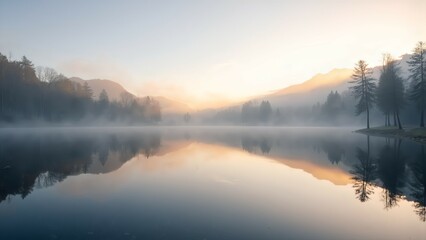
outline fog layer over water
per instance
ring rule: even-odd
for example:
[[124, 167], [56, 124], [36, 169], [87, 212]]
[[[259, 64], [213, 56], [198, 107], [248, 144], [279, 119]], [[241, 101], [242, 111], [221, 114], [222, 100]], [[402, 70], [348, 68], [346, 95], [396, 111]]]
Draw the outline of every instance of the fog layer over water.
[[167, 128], [51, 128], [29, 129], [0, 129], [0, 239], [285, 239], [421, 239], [425, 236], [426, 196], [426, 154], [424, 146], [410, 141], [366, 136], [354, 133], [348, 128], [202, 127], [171, 127]]

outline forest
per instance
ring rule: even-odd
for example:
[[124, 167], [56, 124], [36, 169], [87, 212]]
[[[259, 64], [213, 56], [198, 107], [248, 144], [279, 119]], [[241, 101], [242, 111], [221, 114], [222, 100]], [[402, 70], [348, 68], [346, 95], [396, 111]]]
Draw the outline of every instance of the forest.
[[403, 129], [400, 115], [405, 105], [413, 104], [418, 111], [419, 119], [419, 126], [424, 128], [424, 111], [426, 107], [426, 72], [425, 68], [426, 64], [425, 45], [423, 42], [418, 42], [408, 62], [409, 68], [409, 75], [408, 79], [404, 79], [401, 75], [401, 71], [396, 62], [390, 54], [383, 54], [383, 65], [380, 77], [378, 83], [371, 77], [372, 73], [365, 61], [361, 60], [357, 63], [354, 69], [353, 79], [351, 89], [352, 93], [358, 101], [356, 104], [356, 116], [364, 112], [366, 113], [367, 128], [370, 128], [370, 110], [375, 104], [383, 114], [385, 118], [385, 126], [398, 126], [399, 129]]
[[153, 124], [158, 123], [161, 119], [161, 108], [158, 102], [149, 97], [141, 98], [137, 98], [123, 94], [120, 101], [110, 101], [107, 93], [104, 89], [99, 96], [93, 96], [93, 92], [90, 88], [87, 83], [81, 84], [72, 81], [63, 75], [50, 68], [44, 67], [35, 68], [32, 62], [24, 56], [20, 61], [12, 61], [0, 53], [0, 123], [6, 124], [19, 123], [60, 123], [64, 122], [81, 123], [86, 123], [94, 121], [98, 123]]
[[[404, 76], [399, 62], [389, 54], [383, 54], [383, 63], [378, 80], [372, 77], [372, 70], [365, 61], [361, 60], [356, 63], [350, 82], [350, 87], [344, 91], [340, 92], [331, 89], [327, 97], [311, 106], [291, 106], [283, 107], [275, 105], [264, 99], [252, 100], [246, 102], [240, 106], [231, 107], [220, 110], [213, 116], [205, 117], [204, 122], [212, 123], [254, 125], [290, 125], [323, 126], [342, 126], [365, 125], [369, 128], [371, 122], [379, 126], [394, 126], [401, 129], [405, 125], [424, 127], [424, 117], [426, 105], [426, 61], [425, 46], [424, 42], [418, 42], [410, 56], [408, 63], [408, 78]], [[364, 113], [364, 117], [355, 118]]]
[[[356, 63], [350, 83], [351, 85], [346, 91], [340, 92], [332, 89], [326, 98], [310, 106], [275, 106], [267, 99], [255, 99], [236, 106], [215, 110], [213, 114], [185, 113], [181, 122], [186, 124], [265, 125], [343, 126], [364, 125], [369, 129], [370, 123], [381, 126], [394, 126], [402, 129], [404, 125], [417, 125], [424, 128], [424, 112], [426, 108], [426, 65], [425, 46], [424, 42], [418, 42], [410, 56], [407, 70], [409, 74], [405, 78], [398, 61], [389, 54], [383, 54], [383, 64], [378, 79], [372, 78], [372, 70], [365, 61], [361, 60]], [[140, 124], [157, 124], [168, 116], [162, 116], [160, 103], [153, 98], [149, 97], [139, 98], [125, 92], [121, 94], [119, 100], [112, 101], [105, 90], [97, 96], [93, 96], [93, 92], [86, 82], [82, 84], [72, 81], [63, 75], [48, 67], [39, 67], [35, 68], [32, 62], [24, 56], [20, 61], [12, 61], [0, 53], [0, 123], [4, 124], [27, 123], [64, 123], [62, 122], [89, 124], [95, 121], [97, 124], [110, 123], [135, 125]], [[366, 117], [355, 118], [360, 114]]]

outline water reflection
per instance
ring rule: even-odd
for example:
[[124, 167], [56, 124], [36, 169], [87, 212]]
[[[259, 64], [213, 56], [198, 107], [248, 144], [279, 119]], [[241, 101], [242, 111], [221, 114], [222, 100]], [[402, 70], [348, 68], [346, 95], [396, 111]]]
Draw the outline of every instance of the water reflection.
[[67, 176], [76, 175], [83, 173], [105, 173], [113, 171], [119, 168], [124, 163], [139, 153], [147, 157], [155, 155], [161, 144], [161, 138], [159, 133], [131, 134], [118, 135], [115, 133], [83, 133], [77, 134], [42, 132], [44, 133], [6, 134], [1, 134], [0, 139], [0, 202], [5, 200], [9, 195], [19, 195], [24, 198], [33, 191], [34, 187], [48, 187], [64, 180]]
[[241, 143], [242, 148], [246, 151], [250, 153], [256, 153], [258, 148], [262, 154], [268, 154], [270, 151], [272, 147], [272, 143], [271, 143], [270, 139], [264, 137], [258, 138], [257, 138], [250, 136], [242, 136]]
[[397, 205], [398, 201], [400, 200], [403, 195], [403, 190], [405, 186], [406, 176], [406, 160], [401, 151], [401, 147], [402, 139], [394, 139], [392, 144], [386, 144], [381, 150], [378, 159], [378, 175], [382, 183], [383, 193], [383, 200], [385, 204], [385, 208], [389, 209]]
[[399, 200], [406, 199], [414, 202], [415, 211], [419, 216], [421, 221], [426, 222], [426, 216], [425, 205], [426, 199], [425, 182], [426, 164], [425, 166], [426, 157], [423, 145], [407, 141], [403, 149], [403, 139], [376, 139], [377, 157], [372, 156], [371, 150], [370, 136], [367, 136], [366, 145], [366, 149], [357, 148], [356, 157], [360, 163], [355, 164], [350, 172], [353, 176], [353, 185], [356, 197], [362, 202], [368, 201], [370, 195], [379, 187], [382, 192], [381, 196], [384, 204], [384, 208], [388, 210], [398, 205]]
[[326, 139], [322, 141], [322, 148], [327, 154], [327, 156], [329, 160], [332, 164], [336, 164], [336, 165], [341, 161], [344, 156], [345, 152], [345, 150], [341, 141], [337, 141], [336, 139]]
[[413, 174], [409, 182], [410, 187], [411, 191], [410, 196], [414, 199], [415, 203], [414, 202], [415, 211], [424, 223], [426, 220], [426, 159], [425, 148], [423, 145], [418, 147], [419, 149], [418, 153], [414, 159], [410, 164], [410, 167]]
[[358, 147], [356, 151], [356, 157], [359, 162], [353, 166], [353, 169], [349, 172], [354, 175], [352, 178], [354, 182], [353, 186], [355, 190], [356, 197], [362, 202], [367, 201], [370, 197], [370, 195], [374, 193], [374, 186], [373, 182], [376, 178], [376, 165], [370, 155], [370, 136], [367, 136], [367, 150], [364, 150]]
[[[329, 130], [310, 129], [306, 130], [298, 129], [240, 129], [220, 131], [216, 129], [162, 129], [150, 130], [133, 129], [124, 131], [106, 131], [102, 130], [89, 132], [82, 130], [21, 132], [19, 133], [8, 131], [0, 133], [0, 203], [16, 194], [24, 198], [37, 188], [44, 188], [55, 185], [68, 177], [83, 174], [97, 174], [113, 172], [131, 159], [140, 155], [146, 158], [165, 155], [177, 149], [186, 147], [192, 143], [202, 143], [244, 150], [253, 155], [259, 155], [290, 167], [299, 169], [319, 179], [328, 181], [336, 185], [344, 185], [351, 184], [355, 191], [355, 198], [362, 202], [370, 201], [376, 192], [381, 192], [384, 208], [389, 210], [397, 206], [400, 201], [411, 201], [415, 212], [422, 222], [426, 220], [426, 159], [424, 146], [399, 139], [386, 139], [355, 134], [347, 130], [336, 131], [331, 134]], [[233, 182], [222, 178], [221, 182]], [[218, 153], [216, 158], [221, 158], [222, 153]], [[351, 181], [342, 180], [347, 178]]]

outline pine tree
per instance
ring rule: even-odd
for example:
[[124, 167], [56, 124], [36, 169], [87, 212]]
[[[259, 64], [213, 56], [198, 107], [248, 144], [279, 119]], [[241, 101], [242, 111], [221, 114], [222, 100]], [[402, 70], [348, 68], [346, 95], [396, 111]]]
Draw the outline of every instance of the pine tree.
[[371, 76], [372, 72], [368, 67], [368, 65], [365, 61], [361, 60], [356, 63], [352, 77], [353, 80], [349, 82], [355, 85], [350, 87], [352, 93], [357, 100], [360, 99], [356, 105], [356, 115], [360, 115], [361, 113], [366, 112], [367, 116], [367, 129], [371, 128], [370, 127], [370, 110], [373, 106], [375, 99], [376, 85], [374, 80]]
[[420, 127], [424, 127], [424, 112], [426, 108], [426, 54], [425, 50], [426, 46], [424, 42], [419, 41], [414, 49], [409, 61], [408, 60], [410, 74], [409, 79], [411, 79], [411, 84], [410, 99], [416, 103], [417, 107], [420, 112]]
[[[392, 112], [392, 95], [390, 94], [392, 91], [392, 82], [388, 76], [389, 71], [386, 71], [387, 66], [387, 62], [392, 58], [389, 54], [384, 54], [383, 57], [383, 65], [379, 79], [379, 80], [376, 93], [376, 102], [378, 107], [382, 112], [385, 116], [385, 126], [391, 126], [390, 120], [390, 116]], [[396, 123], [395, 121], [395, 125], [396, 127]]]
[[93, 91], [90, 87], [87, 82], [84, 82], [83, 87], [83, 93], [85, 98], [89, 100], [91, 100], [93, 96]]
[[262, 101], [259, 107], [259, 117], [261, 121], [265, 123], [265, 122], [269, 121], [272, 114], [272, 109], [271, 105], [269, 101]]
[[99, 102], [106, 104], [110, 103], [109, 102], [109, 98], [107, 92], [106, 93], [105, 89], [103, 89], [100, 94], [99, 97]]
[[398, 129], [402, 129], [402, 125], [400, 119], [400, 112], [403, 107], [405, 102], [404, 95], [404, 89], [403, 80], [400, 75], [400, 69], [397, 65], [395, 60], [388, 54], [384, 58], [384, 64], [382, 72], [380, 78], [378, 90], [377, 92], [378, 104], [382, 111], [386, 114], [386, 113], [393, 114], [394, 122], [394, 126], [398, 125]]

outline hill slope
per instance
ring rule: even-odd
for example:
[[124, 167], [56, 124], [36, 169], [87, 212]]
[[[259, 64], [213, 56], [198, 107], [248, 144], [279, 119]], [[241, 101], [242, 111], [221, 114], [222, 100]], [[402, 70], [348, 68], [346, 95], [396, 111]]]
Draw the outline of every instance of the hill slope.
[[274, 96], [281, 95], [293, 94], [310, 92], [319, 88], [330, 88], [335, 87], [349, 80], [352, 74], [352, 69], [334, 69], [329, 72], [325, 74], [318, 74], [306, 81], [300, 84], [293, 85], [273, 93]]
[[124, 92], [126, 92], [130, 94], [123, 86], [115, 82], [110, 80], [98, 79], [83, 80], [83, 79], [77, 77], [73, 77], [69, 80], [82, 84], [85, 82], [87, 82], [89, 86], [92, 90], [94, 99], [98, 99], [100, 94], [103, 89], [107, 92], [109, 99], [113, 101], [119, 101], [120, 99], [120, 94]]
[[[331, 91], [337, 91], [341, 93], [349, 90], [351, 77], [354, 69], [334, 69], [329, 72], [324, 74], [317, 74], [310, 79], [300, 84], [293, 85], [256, 99], [257, 100], [269, 100], [274, 106], [287, 107], [311, 106], [317, 102], [323, 102]], [[406, 79], [408, 76], [408, 67], [407, 62], [410, 58], [410, 54], [402, 55], [400, 60], [397, 60], [397, 64], [400, 68], [402, 77]], [[383, 66], [376, 66], [372, 68], [373, 73], [372, 77], [378, 80], [382, 67]], [[407, 80], [405, 84], [409, 84]]]
[[303, 83], [293, 85], [257, 99], [258, 100], [269, 100], [273, 106], [286, 107], [290, 107], [311, 106], [317, 102], [323, 102], [331, 91], [345, 92], [348, 88], [352, 73], [352, 69], [334, 69], [329, 72], [324, 74], [318, 74]]
[[[131, 95], [136, 98], [139, 98], [127, 91], [123, 86], [116, 82], [110, 80], [98, 79], [85, 80], [77, 77], [73, 77], [69, 80], [83, 84], [87, 82], [89, 86], [92, 90], [94, 99], [98, 99], [101, 92], [104, 89], [107, 93], [111, 101], [120, 101], [121, 97], [119, 96], [124, 92]], [[170, 99], [165, 97], [159, 96], [155, 96], [151, 97], [159, 102], [162, 109], [163, 114], [176, 114], [180, 113], [191, 112], [192, 110], [190, 107], [184, 104]]]

